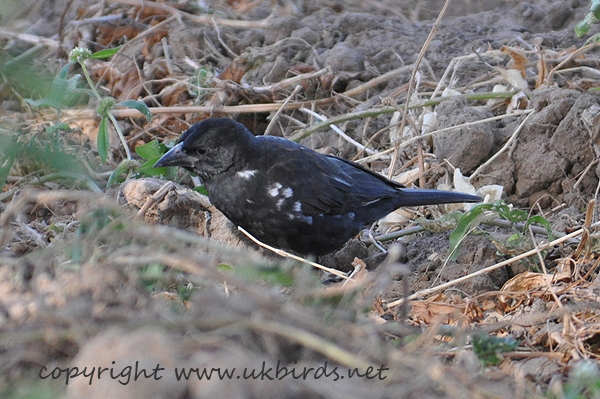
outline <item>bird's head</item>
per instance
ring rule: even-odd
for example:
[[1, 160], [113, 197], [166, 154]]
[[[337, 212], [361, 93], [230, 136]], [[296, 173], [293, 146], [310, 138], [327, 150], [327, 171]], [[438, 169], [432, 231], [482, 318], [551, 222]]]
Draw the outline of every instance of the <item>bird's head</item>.
[[242, 125], [230, 119], [220, 118], [211, 118], [195, 124], [182, 134], [174, 147], [165, 154], [155, 163], [154, 167], [179, 166], [197, 174], [203, 182], [214, 176], [224, 172], [235, 164], [241, 154], [245, 154], [245, 149], [249, 146], [254, 136]]

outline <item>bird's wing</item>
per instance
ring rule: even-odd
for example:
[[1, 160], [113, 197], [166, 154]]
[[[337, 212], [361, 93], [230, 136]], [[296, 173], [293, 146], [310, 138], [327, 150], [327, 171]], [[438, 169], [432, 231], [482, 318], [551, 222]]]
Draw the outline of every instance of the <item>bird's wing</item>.
[[302, 202], [302, 213], [308, 216], [321, 214], [332, 215], [342, 215], [379, 200], [397, 195], [397, 189], [403, 186], [397, 183], [389, 181], [383, 177], [355, 163], [335, 157], [322, 155], [306, 149], [299, 151], [297, 147], [289, 150], [285, 147], [280, 149], [278, 156], [267, 173], [267, 179], [269, 186], [278, 183], [293, 190], [294, 200]]

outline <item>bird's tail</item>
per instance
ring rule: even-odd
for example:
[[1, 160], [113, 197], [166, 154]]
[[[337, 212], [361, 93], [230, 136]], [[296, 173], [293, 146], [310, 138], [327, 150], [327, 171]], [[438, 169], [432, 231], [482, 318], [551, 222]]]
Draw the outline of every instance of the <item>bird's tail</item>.
[[399, 201], [399, 206], [415, 206], [441, 204], [452, 203], [475, 202], [482, 202], [481, 198], [477, 196], [463, 193], [429, 189], [421, 189], [403, 188], [401, 190], [403, 195], [400, 196]]

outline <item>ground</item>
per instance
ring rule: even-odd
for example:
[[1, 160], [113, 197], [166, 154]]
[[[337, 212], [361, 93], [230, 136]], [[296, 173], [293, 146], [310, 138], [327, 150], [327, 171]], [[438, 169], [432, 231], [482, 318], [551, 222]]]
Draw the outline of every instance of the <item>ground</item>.
[[[202, 398], [206, 397], [433, 398], [598, 397], [600, 324], [594, 199], [599, 187], [598, 142], [598, 49], [592, 38], [599, 26], [579, 38], [573, 29], [590, 11], [589, 1], [453, 1], [437, 22], [443, 1], [259, 1], [165, 2], [61, 0], [8, 2], [0, 6], [0, 124], [0, 332], [0, 389], [3, 397], [101, 397]], [[238, 232], [181, 171], [162, 176], [141, 165], [165, 149], [152, 141], [169, 144], [192, 123], [210, 116], [234, 117], [256, 134], [281, 135], [322, 152], [351, 159], [411, 186], [477, 191], [488, 203], [467, 214], [460, 205], [397, 211], [335, 253], [316, 260], [322, 265], [353, 274], [349, 283], [263, 249]], [[116, 101], [139, 100], [151, 109], [151, 121], [132, 108], [117, 106], [112, 112], [135, 162], [125, 161], [127, 154], [116, 130], [110, 127], [108, 145], [103, 139], [96, 95], [87, 90], [83, 68], [75, 63], [56, 80], [73, 47], [86, 47], [93, 52], [121, 46], [112, 57], [84, 61], [99, 96], [112, 96]], [[204, 368], [233, 372], [233, 378], [199, 378]], [[450, 243], [463, 238], [458, 252], [450, 254]]]

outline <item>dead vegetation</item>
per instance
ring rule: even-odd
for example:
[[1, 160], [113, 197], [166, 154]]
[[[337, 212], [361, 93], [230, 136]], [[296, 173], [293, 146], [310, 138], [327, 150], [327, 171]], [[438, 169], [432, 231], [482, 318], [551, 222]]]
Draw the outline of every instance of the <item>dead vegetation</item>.
[[[60, 34], [11, 34], [19, 25], [3, 28], [2, 141], [0, 175], [6, 176], [0, 204], [0, 382], [14, 398], [53, 388], [52, 396], [81, 397], [374, 397], [463, 398], [596, 397], [600, 376], [595, 363], [600, 356], [599, 276], [595, 208], [598, 180], [597, 114], [598, 46], [566, 35], [588, 10], [572, 2], [569, 13], [542, 2], [531, 7], [554, 12], [551, 22], [519, 9], [407, 23], [408, 15], [389, 17], [386, 1], [368, 13], [365, 4], [324, 2], [215, 2], [206, 11], [191, 3], [166, 3], [111, 0], [104, 3], [66, 2], [57, 11], [59, 24], [44, 22]], [[31, 107], [23, 98], [44, 95], [26, 84], [19, 68], [33, 81], [41, 64], [54, 74], [76, 45], [98, 50], [122, 46], [112, 59], [85, 62], [100, 93], [122, 100], [144, 101], [154, 116], [149, 123], [136, 109], [112, 109], [131, 150], [155, 140], [168, 142], [191, 124], [210, 116], [233, 116], [255, 132], [285, 136], [315, 149], [352, 159], [410, 185], [478, 190], [492, 202], [501, 198], [525, 210], [525, 220], [508, 206], [482, 210], [456, 256], [449, 254], [447, 231], [456, 225], [455, 208], [401, 210], [385, 219], [368, 237], [319, 262], [354, 272], [351, 279], [322, 284], [322, 275], [306, 264], [259, 251], [248, 239], [236, 232], [202, 195], [177, 185], [161, 190], [161, 184], [133, 163], [126, 183], [106, 187], [109, 178], [126, 156], [117, 135], [111, 136], [107, 163], [101, 163], [97, 150], [98, 120], [95, 101], [79, 95], [61, 109]], [[181, 381], [181, 368], [255, 370], [252, 378]], [[112, 378], [87, 377], [92, 367], [114, 367]], [[371, 241], [402, 237], [386, 255]], [[534, 216], [550, 222], [551, 230], [525, 223]], [[134, 382], [127, 366], [146, 370], [141, 380]], [[528, 25], [530, 35], [515, 35], [519, 23]], [[552, 23], [553, 31], [538, 30], [543, 21]], [[189, 184], [189, 178], [178, 175], [178, 183]], [[465, 52], [466, 43], [482, 45]], [[68, 77], [82, 72], [73, 66]]]

